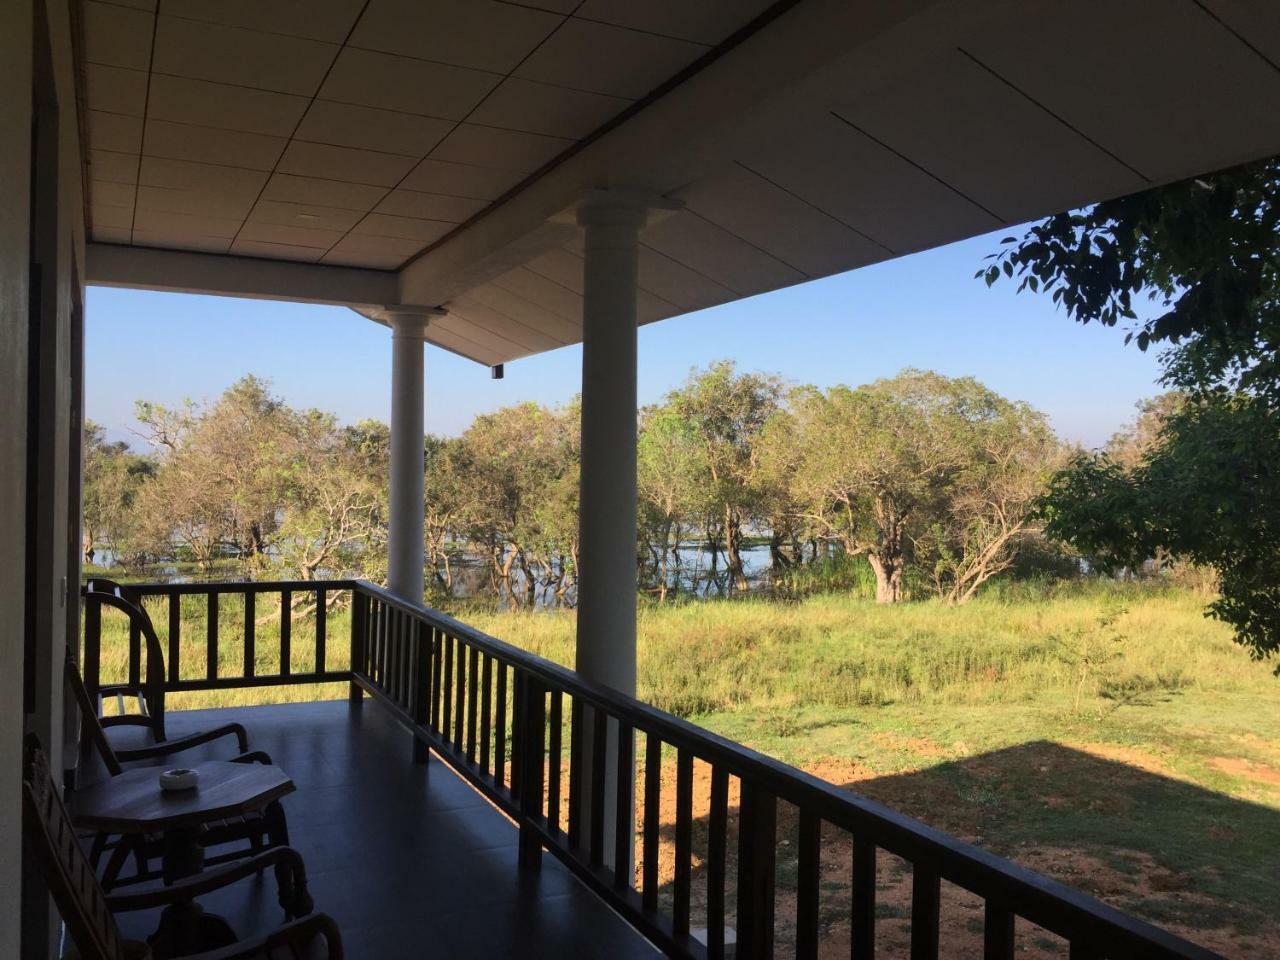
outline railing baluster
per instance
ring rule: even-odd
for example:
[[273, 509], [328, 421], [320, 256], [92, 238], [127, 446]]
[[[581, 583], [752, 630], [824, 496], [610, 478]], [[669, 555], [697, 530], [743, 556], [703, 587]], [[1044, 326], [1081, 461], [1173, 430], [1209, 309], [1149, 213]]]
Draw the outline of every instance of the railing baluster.
[[707, 951], [709, 960], [725, 960], [725, 901], [728, 795], [728, 771], [717, 765], [712, 771], [709, 808], [707, 886]]
[[[365, 660], [365, 624], [369, 615], [369, 597], [354, 588], [351, 592], [351, 672], [364, 676], [367, 671], [367, 664]], [[364, 703], [365, 693], [353, 679], [347, 688], [347, 699], [353, 703]]]
[[467, 723], [466, 749], [468, 762], [476, 763], [477, 732], [479, 667], [479, 650], [473, 646], [469, 653], [468, 676]]
[[497, 786], [501, 789], [505, 783], [509, 785], [506, 768], [507, 718], [507, 682], [508, 666], [498, 660], [497, 665], [496, 701], [494, 718], [495, 732], [494, 763], [494, 775]]
[[482, 770], [487, 773], [491, 773], [492, 718], [492, 684], [493, 658], [486, 653], [483, 658], [481, 686], [482, 690], [482, 701], [480, 707], [480, 720], [481, 724], [480, 739], [480, 765]]
[[457, 659], [455, 681], [454, 724], [453, 732], [454, 736], [453, 745], [455, 751], [462, 753], [464, 742], [464, 716], [466, 685], [466, 659], [468, 644], [459, 639], [457, 645]]
[[206, 678], [210, 680], [216, 679], [218, 663], [218, 628], [219, 596], [218, 592], [210, 591], [208, 595], [207, 606], [206, 665]]
[[291, 591], [284, 589], [281, 593], [280, 653], [280, 674], [287, 677], [291, 672], [291, 633], [292, 627], [291, 612]]
[[443, 653], [443, 670], [442, 687], [443, 693], [441, 737], [447, 743], [450, 738], [452, 711], [453, 685], [454, 638], [446, 632], [444, 636]]
[[873, 842], [861, 835], [855, 835], [853, 845], [851, 935], [851, 960], [874, 960], [875, 952], [876, 887], [877, 870], [876, 865], [876, 848]]
[[589, 823], [590, 845], [589, 854], [590, 862], [594, 867], [603, 865], [605, 792], [607, 753], [608, 713], [593, 704], [590, 708], [593, 720], [592, 755], [590, 793], [591, 805]]
[[510, 762], [510, 788], [516, 803], [520, 804], [523, 798], [521, 777], [524, 763], [522, 732], [522, 726], [524, 715], [524, 700], [525, 690], [522, 671], [513, 666], [512, 675], [512, 694]]
[[741, 783], [739, 843], [738, 898], [737, 914], [739, 926], [739, 937], [736, 956], [752, 960], [770, 960], [773, 956], [774, 924], [774, 896], [776, 876], [776, 798], [745, 779]]
[[396, 655], [394, 663], [396, 674], [397, 703], [407, 710], [410, 706], [412, 675], [410, 671], [409, 626], [409, 619], [403, 610], [396, 609], [395, 633]]
[[[357, 589], [352, 590], [352, 617], [350, 647], [350, 669], [352, 673], [367, 674], [366, 646], [366, 629], [369, 598]], [[351, 703], [363, 703], [363, 689], [353, 680], [349, 685], [348, 698]]]
[[677, 753], [676, 811], [673, 910], [673, 931], [676, 938], [688, 937], [690, 926], [691, 886], [692, 876], [692, 824], [693, 754], [682, 746]]
[[801, 810], [799, 823], [796, 934], [796, 960], [817, 960], [819, 945], [819, 890], [821, 851], [821, 820], [814, 811], [806, 808]]
[[984, 960], [1013, 960], [1016, 940], [1015, 931], [1015, 916], [1011, 911], [988, 900], [985, 904], [984, 931]]
[[[410, 634], [414, 668], [414, 686], [411, 698], [413, 705], [414, 724], [421, 729], [429, 727], [432, 692], [432, 659], [429, 626], [412, 617]], [[418, 763], [426, 763], [429, 759], [428, 741], [415, 730], [414, 739], [413, 760]]]
[[[168, 613], [168, 665], [169, 685], [177, 684], [180, 680], [181, 595], [176, 592], [169, 592], [168, 597], [169, 608]], [[86, 607], [86, 616], [89, 611]]]
[[913, 863], [910, 960], [937, 960], [940, 940], [940, 877], [935, 864], [918, 861]]
[[562, 745], [562, 692], [553, 689], [550, 693], [550, 709], [548, 725], [548, 806], [547, 813], [549, 830], [554, 833], [561, 829]]
[[518, 859], [522, 868], [537, 868], [541, 861], [542, 845], [533, 822], [541, 816], [544, 786], [543, 775], [543, 757], [546, 714], [545, 692], [541, 684], [528, 674], [523, 674], [518, 679], [521, 709], [516, 741], [521, 759], [520, 764], [521, 822]]
[[583, 706], [579, 697], [571, 697], [570, 708], [570, 737], [568, 835], [569, 846], [575, 849], [581, 846], [582, 807], [583, 745]]
[[325, 673], [327, 658], [326, 652], [327, 628], [327, 591], [322, 588], [316, 591], [315, 652], [314, 673]]
[[432, 627], [430, 631], [430, 639], [432, 668], [430, 725], [433, 732], [439, 734], [441, 729], [441, 714], [443, 655], [443, 634], [436, 628]]
[[634, 820], [633, 805], [634, 792], [631, 786], [634, 776], [634, 754], [635, 732], [632, 726], [619, 718], [617, 722], [617, 763], [616, 774], [617, 788], [615, 796], [614, 856], [615, 886], [621, 889], [631, 886], [634, 882], [634, 874], [632, 869]]
[[243, 595], [244, 614], [243, 623], [243, 676], [250, 678], [255, 675], [255, 647], [256, 615], [255, 606], [256, 594], [254, 590], [248, 588]]
[[368, 609], [366, 631], [366, 647], [367, 667], [366, 674], [370, 682], [376, 687], [380, 685], [380, 644], [381, 600], [371, 599]]
[[660, 832], [661, 755], [662, 740], [650, 730], [646, 735], [644, 813], [642, 844], [642, 908], [648, 911], [656, 911], [658, 902], [658, 867]]

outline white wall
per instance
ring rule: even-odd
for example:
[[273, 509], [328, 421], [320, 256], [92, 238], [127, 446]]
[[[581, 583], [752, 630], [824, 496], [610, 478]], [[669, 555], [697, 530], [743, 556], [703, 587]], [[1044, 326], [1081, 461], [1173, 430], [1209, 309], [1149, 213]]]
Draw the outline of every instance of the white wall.
[[[78, 622], [78, 507], [73, 504], [79, 469], [75, 378], [81, 377], [75, 352], [84, 247], [82, 168], [72, 54], [72, 27], [69, 0], [10, 0], [0, 5], [0, 682], [0, 952], [0, 958], [38, 956], [44, 946], [42, 929], [52, 921], [43, 893], [29, 885], [25, 904], [22, 895], [20, 775], [23, 733], [33, 730], [46, 745], [58, 770], [63, 730], [62, 658]], [[39, 265], [41, 279], [34, 291], [30, 285], [33, 265]], [[33, 294], [38, 294], [42, 309], [32, 314]], [[37, 443], [28, 445], [33, 422]], [[32, 144], [33, 120], [40, 133]], [[47, 47], [33, 40], [47, 35]]]
[[18, 956], [20, 884], [20, 792], [24, 610], [27, 380], [29, 196], [31, 77], [31, 11], [29, 3], [0, 3], [0, 153], [0, 675], [6, 679], [0, 699], [0, 848], [6, 852], [0, 858], [0, 958]]

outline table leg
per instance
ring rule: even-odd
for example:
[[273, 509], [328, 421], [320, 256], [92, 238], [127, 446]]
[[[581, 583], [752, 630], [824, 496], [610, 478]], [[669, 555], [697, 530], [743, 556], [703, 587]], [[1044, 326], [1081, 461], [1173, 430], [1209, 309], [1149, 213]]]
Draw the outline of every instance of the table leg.
[[[182, 956], [233, 944], [239, 939], [225, 919], [215, 914], [207, 913], [194, 900], [170, 905], [162, 911], [158, 928], [148, 940], [156, 957], [160, 958]], [[204, 864], [203, 827], [173, 829], [165, 833], [162, 865], [164, 882], [171, 885], [174, 881], [200, 873]]]

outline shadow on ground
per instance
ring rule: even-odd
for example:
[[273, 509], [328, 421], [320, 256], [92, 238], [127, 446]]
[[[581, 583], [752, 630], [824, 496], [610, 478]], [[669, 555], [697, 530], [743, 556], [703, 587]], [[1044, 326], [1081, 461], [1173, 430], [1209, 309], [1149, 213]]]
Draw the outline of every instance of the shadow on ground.
[[[1160, 769], [1150, 756], [1109, 745], [1080, 748], [1041, 740], [896, 775], [870, 777], [852, 762], [826, 761], [809, 766], [809, 772], [999, 854], [1233, 958], [1280, 958], [1280, 925], [1273, 908], [1280, 898], [1280, 810], [1209, 790]], [[822, 956], [848, 956], [851, 849], [848, 835], [824, 825], [821, 884]], [[881, 856], [877, 881], [877, 939], [890, 957], [907, 948], [911, 897], [910, 866], [893, 857]], [[981, 956], [982, 903], [968, 892], [944, 884], [944, 956]], [[794, 939], [797, 816], [795, 809], [783, 803], [779, 822], [777, 928], [780, 945]], [[710, 769], [699, 763], [694, 770], [694, 927], [705, 921], [707, 812]], [[673, 864], [675, 768], [663, 770], [663, 834], [661, 876], [669, 881]], [[1043, 930], [1019, 923], [1019, 957], [1066, 956], [1065, 944]], [[730, 789], [729, 850], [736, 851], [737, 783]], [[732, 905], [736, 864], [729, 863], [729, 901]]]

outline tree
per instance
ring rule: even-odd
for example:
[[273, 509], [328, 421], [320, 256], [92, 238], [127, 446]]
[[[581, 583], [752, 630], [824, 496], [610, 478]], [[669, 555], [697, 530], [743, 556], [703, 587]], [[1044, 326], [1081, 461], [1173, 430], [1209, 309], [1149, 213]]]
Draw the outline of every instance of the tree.
[[932, 372], [905, 370], [897, 376], [855, 389], [839, 386], [825, 392], [805, 391], [793, 401], [791, 411], [770, 429], [772, 458], [787, 460], [792, 487], [809, 520], [839, 542], [847, 556], [866, 556], [876, 577], [876, 601], [889, 604], [904, 599], [904, 574], [914, 555], [930, 563], [939, 592], [955, 603], [969, 599], [983, 582], [1008, 567], [1042, 482], [1046, 457], [1056, 443], [1042, 416], [1024, 405], [1009, 402], [970, 378], [951, 379]]
[[[1032, 227], [1021, 239], [1009, 237], [991, 265], [979, 271], [989, 285], [1004, 277], [1020, 277], [1020, 287], [1049, 293], [1077, 322], [1133, 323], [1128, 339], [1145, 351], [1152, 343], [1164, 346], [1162, 383], [1185, 391], [1188, 403], [1168, 418], [1153, 443], [1128, 466], [1117, 456], [1079, 456], [1054, 482], [1045, 507], [1050, 530], [1069, 541], [1135, 565], [1164, 551], [1216, 568], [1222, 596], [1209, 611], [1235, 627], [1237, 640], [1261, 657], [1280, 649], [1276, 618], [1280, 570], [1265, 511], [1280, 498], [1280, 482], [1257, 453], [1280, 448], [1280, 367], [1277, 356], [1280, 340], [1280, 160], [1273, 158], [1051, 217]], [[1134, 301], [1145, 294], [1159, 306], [1154, 316], [1140, 320]]]
[[[488, 556], [496, 582], [514, 598], [530, 604], [535, 600], [538, 583], [563, 575], [577, 557], [577, 525], [563, 522], [565, 498], [575, 496], [578, 473], [576, 410], [556, 411], [528, 402], [477, 417], [461, 438], [461, 476], [472, 497], [464, 517], [470, 540]], [[521, 574], [522, 593], [515, 593], [515, 571]]]
[[272, 564], [307, 581], [322, 576], [385, 579], [385, 488], [378, 483], [378, 477], [367, 472], [357, 436], [338, 428], [332, 415], [313, 410], [290, 414], [289, 446], [281, 451], [284, 457], [279, 521], [270, 538]]
[[1225, 395], [1187, 403], [1169, 417], [1162, 430], [1162, 442], [1152, 445], [1131, 468], [1106, 453], [1081, 455], [1053, 479], [1045, 504], [1048, 532], [1089, 551], [1111, 566], [1137, 566], [1161, 548], [1214, 568], [1218, 572], [1220, 597], [1210, 605], [1210, 612], [1234, 628], [1238, 639], [1259, 659], [1280, 652], [1280, 485], [1275, 474], [1280, 460], [1280, 424], [1271, 404], [1258, 396]]
[[703, 447], [709, 479], [709, 492], [718, 514], [730, 580], [737, 589], [744, 590], [747, 586], [742, 557], [743, 526], [753, 518], [758, 502], [757, 474], [759, 463], [758, 446], [765, 424], [777, 409], [784, 388], [779, 378], [762, 374], [738, 374], [732, 361], [718, 361], [702, 372], [693, 371], [684, 386], [668, 395], [667, 401], [673, 412], [691, 427]]
[[228, 551], [247, 563], [265, 562], [267, 540], [278, 520], [292, 443], [290, 414], [281, 400], [270, 395], [268, 383], [249, 375], [229, 387], [214, 405], [204, 408], [188, 403], [179, 411], [140, 401], [137, 416], [147, 429], [150, 442], [164, 453], [154, 482], [146, 485], [142, 512], [154, 551], [164, 554], [174, 540], [186, 548], [201, 567], [208, 570], [216, 559]]
[[1013, 566], [1020, 542], [1036, 532], [1037, 508], [1060, 446], [1043, 415], [1026, 404], [1012, 402], [975, 384], [964, 415], [970, 423], [960, 439], [969, 447], [945, 494], [940, 512], [925, 534], [914, 542], [918, 560], [929, 570], [936, 592], [952, 605], [969, 601], [984, 583]]
[[447, 590], [453, 586], [451, 554], [455, 540], [459, 538], [467, 512], [473, 504], [474, 494], [465, 479], [464, 466], [465, 459], [461, 441], [428, 435], [425, 439], [424, 490], [424, 552], [428, 568], [437, 582]]
[[792, 438], [795, 459], [794, 486], [809, 519], [837, 539], [848, 556], [866, 555], [877, 578], [876, 602], [891, 603], [904, 599], [903, 577], [910, 547], [906, 524], [928, 513], [961, 458], [950, 433], [939, 420], [946, 412], [938, 402], [947, 388], [945, 378], [918, 371], [905, 371], [893, 380], [882, 380], [856, 390], [841, 386], [803, 397], [795, 404]]
[[642, 412], [637, 458], [637, 476], [640, 501], [639, 524], [641, 539], [651, 544], [655, 556], [653, 566], [660, 600], [664, 600], [671, 585], [672, 559], [679, 578], [679, 550], [682, 529], [707, 512], [706, 494], [710, 478], [705, 446], [692, 425], [668, 405], [650, 407]]
[[100, 548], [109, 550], [115, 562], [128, 565], [142, 558], [136, 501], [143, 484], [154, 475], [155, 465], [150, 458], [132, 452], [125, 442], [106, 442], [103, 427], [86, 419], [83, 432], [84, 468], [82, 502], [83, 551], [86, 563], [93, 563]]

